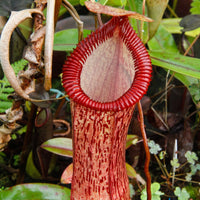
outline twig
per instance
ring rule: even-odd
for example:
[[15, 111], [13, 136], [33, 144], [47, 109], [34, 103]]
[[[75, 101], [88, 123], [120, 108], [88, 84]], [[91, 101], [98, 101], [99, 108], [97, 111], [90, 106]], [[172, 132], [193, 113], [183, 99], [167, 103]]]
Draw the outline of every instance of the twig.
[[168, 131], [169, 129], [169, 127], [168, 126], [162, 118], [153, 107], [153, 105], [151, 108], [152, 110], [162, 123], [165, 127]]
[[184, 56], [186, 56], [187, 55], [189, 51], [192, 47], [196, 41], [197, 41], [200, 36], [200, 34], [197, 36], [196, 37], [192, 42], [186, 51], [185, 50]]
[[191, 185], [191, 183], [198, 184], [199, 186], [200, 182], [191, 180], [189, 181], [188, 181], [185, 179], [183, 179], [175, 177], [175, 179], [183, 182], [189, 182]]
[[145, 129], [148, 131], [160, 136], [166, 138], [167, 136], [157, 131], [156, 131], [149, 129]]
[[142, 107], [140, 101], [139, 101], [137, 105], [138, 105], [139, 116], [140, 120], [140, 126], [141, 132], [143, 139], [144, 147], [146, 155], [145, 165], [144, 167], [144, 171], [146, 176], [147, 182], [146, 189], [147, 187], [147, 200], [151, 200], [151, 178], [149, 170], [150, 156], [146, 134], [144, 126], [144, 121]]
[[103, 26], [103, 23], [101, 18], [101, 14], [99, 13], [97, 13], [97, 18], [100, 26]]
[[162, 172], [164, 177], [168, 178], [170, 176], [168, 172], [166, 167], [164, 166], [163, 165], [160, 161], [157, 155], [155, 153], [154, 156], [155, 157], [160, 168]]
[[167, 123], [167, 115], [168, 111], [167, 113], [168, 109], [167, 108], [168, 104], [167, 100], [168, 88], [167, 90], [168, 86], [168, 77], [170, 73], [170, 70], [168, 70], [166, 75], [165, 86], [165, 114], [164, 118], [166, 125]]
[[166, 86], [168, 87], [166, 88], [164, 93], [152, 104], [151, 108], [152, 110], [163, 124], [167, 129], [168, 131], [169, 129], [169, 127], [168, 126], [162, 118], [157, 112], [154, 108], [154, 105], [158, 103], [156, 102], [158, 102], [165, 96], [167, 92], [173, 88], [174, 88], [174, 85], [170, 86]]
[[168, 3], [167, 7], [168, 9], [175, 18], [178, 18], [178, 16], [174, 11], [169, 5]]

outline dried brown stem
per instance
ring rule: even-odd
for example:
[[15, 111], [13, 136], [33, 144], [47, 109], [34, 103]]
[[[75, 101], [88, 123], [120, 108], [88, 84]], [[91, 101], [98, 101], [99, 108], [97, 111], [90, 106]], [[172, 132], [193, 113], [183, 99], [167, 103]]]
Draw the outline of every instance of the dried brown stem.
[[54, 27], [55, 27], [54, 23], [55, 5], [55, 0], [48, 0], [47, 8], [47, 12], [46, 29], [45, 46], [44, 52], [45, 70], [45, 75], [44, 86], [45, 90], [49, 91], [50, 90], [52, 86], [51, 82], [52, 74], [52, 60], [53, 50], [54, 32]]
[[145, 166], [144, 165], [144, 170], [146, 177], [147, 181], [145, 182], [147, 182], [146, 186], [147, 190], [147, 200], [151, 200], [151, 177], [149, 171], [150, 155], [146, 134], [144, 126], [144, 121], [142, 107], [140, 101], [139, 101], [137, 105], [138, 105], [139, 116], [140, 120], [140, 126], [141, 132], [143, 139], [144, 147], [146, 155]]
[[18, 81], [15, 75], [15, 73], [11, 66], [9, 56], [9, 46], [10, 40], [12, 33], [17, 26], [23, 21], [28, 18], [32, 18], [32, 14], [34, 13], [41, 14], [39, 15], [43, 16], [43, 14], [40, 10], [36, 9], [29, 9], [20, 11], [16, 12], [12, 12], [10, 18], [6, 24], [3, 30], [1, 35], [0, 50], [0, 56], [2, 67], [3, 70], [5, 75], [13, 88], [19, 95], [28, 100], [32, 100], [29, 97], [23, 90], [20, 86]]

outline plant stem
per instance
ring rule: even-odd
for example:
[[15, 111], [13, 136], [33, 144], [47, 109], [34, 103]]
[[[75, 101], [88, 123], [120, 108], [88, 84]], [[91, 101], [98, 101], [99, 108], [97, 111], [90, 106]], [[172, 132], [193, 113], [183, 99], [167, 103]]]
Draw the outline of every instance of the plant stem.
[[142, 107], [140, 101], [137, 103], [138, 107], [140, 122], [140, 126], [141, 132], [143, 139], [144, 147], [146, 155], [145, 166], [144, 165], [144, 170], [147, 180], [147, 200], [151, 200], [151, 178], [149, 170], [150, 156], [146, 134], [144, 126], [144, 121]]
[[63, 5], [69, 12], [74, 19], [77, 23], [78, 27], [78, 41], [80, 42], [83, 38], [83, 23], [80, 19], [80, 17], [77, 12], [75, 8], [70, 4], [71, 3], [66, 0], [63, 0]]
[[19, 170], [18, 177], [16, 183], [18, 184], [23, 183], [24, 179], [25, 170], [26, 166], [26, 162], [30, 151], [30, 145], [33, 131], [34, 127], [34, 123], [36, 116], [37, 108], [38, 107], [33, 104], [31, 105], [31, 109], [28, 120], [27, 128], [23, 144], [21, 157]]

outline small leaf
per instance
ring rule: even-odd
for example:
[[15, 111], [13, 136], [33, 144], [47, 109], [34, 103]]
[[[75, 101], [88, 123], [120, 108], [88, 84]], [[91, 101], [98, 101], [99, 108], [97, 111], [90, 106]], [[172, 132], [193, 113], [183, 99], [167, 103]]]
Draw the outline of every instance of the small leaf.
[[191, 174], [193, 175], [198, 171], [200, 171], [200, 164], [196, 164], [196, 165], [191, 164], [190, 166], [191, 170]]
[[17, 185], [13, 187], [5, 189], [6, 190], [1, 190], [0, 195], [0, 199], [5, 200], [34, 200], [38, 199], [43, 200], [70, 200], [70, 191], [68, 188], [57, 185], [44, 183], [32, 183], [28, 184], [25, 184]]
[[31, 178], [36, 179], [41, 179], [42, 177], [39, 171], [36, 167], [33, 161], [32, 151], [31, 151], [28, 156], [28, 157], [26, 165], [26, 172]]
[[160, 184], [156, 182], [152, 184], [151, 190], [153, 194], [157, 192], [157, 190], [158, 192], [160, 188]]
[[127, 163], [126, 164], [126, 168], [128, 177], [131, 178], [136, 178], [137, 173], [136, 172], [134, 168], [130, 165]]
[[182, 188], [182, 190], [178, 187], [177, 186], [174, 192], [174, 193], [178, 198], [178, 200], [188, 200], [190, 196], [186, 189], [184, 188]]
[[187, 151], [185, 155], [185, 156], [187, 159], [187, 160], [189, 163], [194, 165], [196, 160], [197, 162], [198, 160], [198, 158], [195, 152]]
[[18, 130], [17, 131], [18, 134], [21, 135], [26, 132], [27, 128], [27, 125], [24, 126]]
[[155, 143], [153, 140], [151, 140], [148, 142], [148, 146], [151, 148], [149, 150], [151, 154], [158, 154], [158, 153], [161, 149], [160, 145]]
[[134, 18], [140, 20], [145, 21], [152, 22], [153, 20], [145, 16], [135, 12], [124, 10], [125, 9], [116, 8], [108, 6], [101, 5], [101, 4], [96, 2], [86, 1], [85, 4], [89, 11], [96, 13], [100, 13], [113, 16], [126, 16]]
[[134, 189], [132, 184], [129, 184], [130, 195], [131, 199], [135, 194], [136, 193]]
[[[151, 192], [152, 200], [158, 200], [162, 199], [159, 197], [165, 194], [164, 193], [158, 190], [160, 190], [160, 184], [156, 182], [155, 182], [151, 184]], [[146, 188], [142, 190], [141, 196], [141, 200], [147, 200], [147, 195]]]
[[61, 179], [61, 183], [63, 184], [67, 184], [71, 183], [73, 174], [73, 163], [72, 163], [68, 166], [67, 167], [62, 174]]
[[135, 145], [138, 141], [138, 136], [136, 135], [129, 135], [128, 133], [126, 141], [126, 149], [130, 147], [131, 145]]
[[187, 173], [185, 177], [185, 178], [188, 182], [192, 180], [192, 174], [191, 173]]
[[181, 165], [178, 163], [178, 159], [174, 158], [174, 159], [170, 161], [171, 166], [177, 168]]
[[72, 139], [68, 138], [53, 138], [55, 139], [51, 139], [45, 142], [41, 145], [42, 148], [53, 153], [57, 154], [62, 156], [71, 157], [73, 156]]
[[160, 161], [161, 160], [163, 160], [166, 154], [166, 151], [161, 151], [159, 154]]

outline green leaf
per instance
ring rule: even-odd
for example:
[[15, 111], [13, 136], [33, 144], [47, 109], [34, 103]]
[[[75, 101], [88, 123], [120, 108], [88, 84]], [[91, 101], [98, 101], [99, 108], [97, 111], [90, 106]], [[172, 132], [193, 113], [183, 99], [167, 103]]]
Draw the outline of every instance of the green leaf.
[[171, 33], [168, 32], [164, 26], [160, 25], [154, 37], [148, 42], [148, 46], [150, 50], [159, 51], [163, 50], [162, 51], [178, 53], [179, 51], [173, 37]]
[[152, 140], [151, 139], [148, 143], [148, 145], [150, 149], [149, 150], [151, 154], [158, 154], [159, 151], [161, 151], [161, 148], [159, 144], [157, 144]]
[[[163, 25], [160, 25], [160, 26], [156, 34], [148, 43], [149, 49], [153, 51], [163, 51], [163, 54], [165, 54], [169, 52], [171, 53], [173, 52], [177, 55], [181, 55], [177, 53], [179, 52], [175, 42], [171, 34], [172, 33], [169, 33]], [[175, 77], [183, 83], [188, 89], [191, 95], [194, 102], [194, 103], [198, 104], [198, 103], [200, 100], [200, 83], [198, 79], [196, 78], [190, 77], [184, 74], [176, 73], [175, 72]]]
[[200, 14], [200, 0], [193, 0], [191, 4], [189, 5], [191, 6], [190, 11], [191, 14]]
[[99, 0], [99, 3], [103, 5], [104, 5], [109, 1], [107, 0]]
[[200, 63], [200, 59], [196, 58], [189, 57], [178, 54], [171, 53], [160, 51], [149, 51], [149, 53], [151, 57], [152, 64], [158, 66], [162, 67], [184, 75], [189, 76], [200, 79], [200, 67], [199, 69]]
[[185, 158], [186, 156], [187, 160], [189, 163], [194, 165], [196, 160], [197, 162], [198, 160], [198, 158], [195, 152], [188, 151], [185, 153]]
[[187, 173], [185, 177], [186, 181], [188, 181], [188, 182], [192, 180], [192, 173]]
[[174, 158], [174, 159], [170, 161], [171, 166], [177, 168], [181, 165], [178, 163], [178, 159]]
[[[156, 182], [155, 182], [151, 184], [151, 192], [152, 200], [160, 200], [161, 198], [160, 196], [164, 195], [164, 193], [158, 190], [160, 190], [160, 184]], [[147, 195], [146, 188], [142, 190], [141, 196], [141, 200], [147, 200]]]
[[156, 182], [152, 184], [151, 190], [153, 194], [157, 192], [157, 190], [158, 192], [160, 188], [160, 184]]
[[196, 165], [191, 164], [190, 166], [191, 170], [191, 174], [193, 175], [199, 170], [200, 172], [200, 164], [196, 164]]
[[[142, 9], [143, 4], [143, 0], [137, 0], [131, 1], [133, 0], [128, 0], [127, 2], [126, 9], [129, 10], [142, 14], [143, 8]], [[138, 35], [138, 36], [141, 35], [140, 32], [141, 25], [141, 21], [139, 20], [137, 20], [132, 18], [130, 19], [129, 19], [132, 26], [135, 31]], [[148, 27], [148, 23], [146, 22], [142, 22], [143, 24], [142, 36], [141, 41], [142, 39], [143, 43], [146, 43], [147, 42], [149, 38]], [[147, 13], [147, 10], [145, 6], [145, 13]]]
[[78, 5], [80, 2], [80, 0], [68, 0], [73, 6]]
[[[163, 25], [168, 32], [175, 34], [180, 34], [183, 32], [180, 30], [184, 29], [180, 26], [180, 22], [182, 18], [170, 18], [166, 19], [163, 19], [161, 23], [161, 25]], [[187, 31], [186, 30], [185, 35], [189, 36], [194, 37], [198, 36], [200, 33], [200, 28], [198, 28], [196, 29], [191, 31]]]
[[188, 200], [190, 196], [186, 189], [187, 188], [182, 188], [182, 189], [181, 191], [180, 187], [176, 187], [174, 193], [178, 198], [178, 200]]
[[137, 173], [136, 172], [134, 168], [130, 165], [127, 163], [126, 164], [126, 168], [127, 174], [129, 178], [136, 178]]
[[35, 179], [41, 179], [42, 177], [42, 176], [39, 171], [36, 167], [33, 161], [32, 151], [31, 151], [28, 156], [27, 162], [26, 165], [26, 169], [25, 169], [27, 174], [32, 178]]
[[130, 195], [131, 199], [136, 193], [134, 189], [132, 184], [129, 184]]
[[127, 1], [128, 0], [108, 0], [106, 4], [107, 5], [115, 7], [121, 7], [126, 5]]
[[42, 200], [70, 200], [70, 191], [68, 188], [52, 184], [42, 183], [28, 183], [30, 184], [25, 184], [17, 185], [13, 187], [5, 189], [0, 192], [0, 199], [5, 200], [37, 200], [35, 199]]
[[[8, 97], [13, 91], [14, 93], [14, 89], [10, 86], [10, 84], [5, 76], [4, 76], [2, 80], [0, 80], [0, 102], [1, 100], [0, 107], [0, 113], [2, 113], [4, 112], [11, 107], [12, 107], [12, 100], [8, 99]], [[18, 61], [16, 61], [16, 62], [12, 64], [12, 66], [16, 75], [20, 72], [19, 71], [23, 70], [28, 63], [29, 62], [23, 59], [22, 59]]]
[[55, 139], [51, 139], [45, 142], [41, 145], [42, 148], [53, 153], [57, 154], [62, 156], [71, 157], [73, 156], [72, 139], [68, 138], [53, 138]]
[[161, 151], [159, 154], [160, 161], [161, 160], [163, 160], [166, 154], [166, 151]]
[[24, 126], [18, 130], [17, 131], [18, 134], [21, 135], [26, 132], [27, 128], [27, 125]]
[[6, 158], [6, 154], [2, 152], [0, 152], [0, 164], [5, 164], [6, 162], [5, 163]]
[[[75, 48], [78, 43], [78, 30], [76, 29], [66, 29], [68, 30], [63, 30], [55, 33], [54, 36], [54, 45], [53, 49], [55, 50], [62, 51], [71, 51]], [[83, 36], [85, 37], [92, 32], [89, 30], [84, 30], [83, 32]]]
[[164, 13], [166, 9], [168, 4], [168, 0], [156, 1], [158, 0], [147, 0], [146, 2], [148, 10], [148, 15], [151, 19], [155, 20], [151, 23], [149, 23], [149, 38], [152, 38], [155, 34], [162, 20], [163, 16]]
[[80, 4], [83, 6], [84, 6], [84, 2], [87, 0], [80, 0]]
[[6, 101], [1, 101], [0, 108], [0, 113], [3, 113], [4, 112], [12, 106], [12, 103], [9, 99], [8, 101], [4, 102]]
[[135, 145], [138, 141], [138, 136], [136, 135], [129, 135], [128, 133], [126, 141], [126, 149], [130, 147], [131, 145]]

